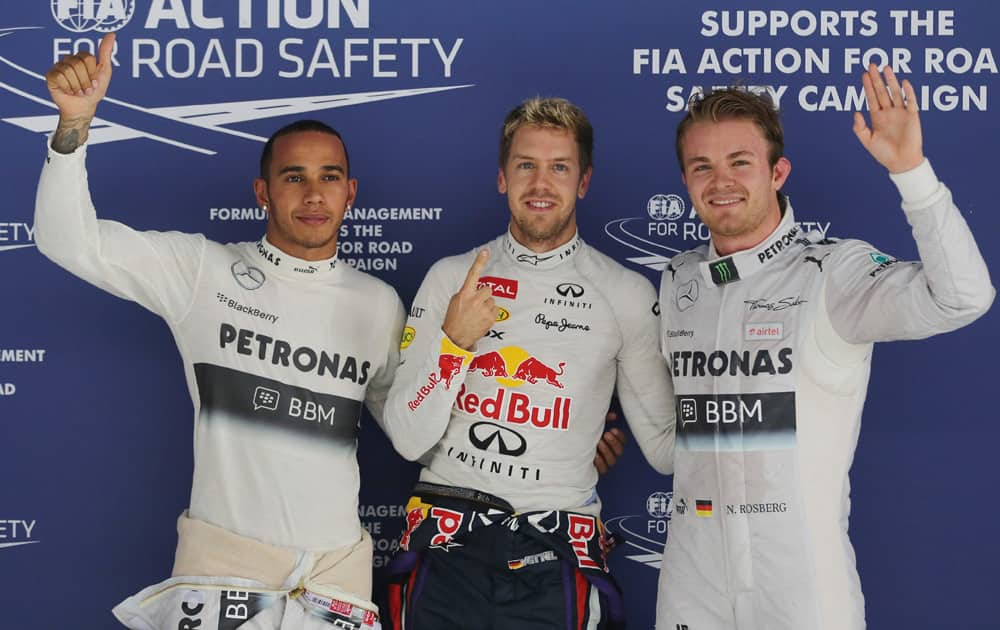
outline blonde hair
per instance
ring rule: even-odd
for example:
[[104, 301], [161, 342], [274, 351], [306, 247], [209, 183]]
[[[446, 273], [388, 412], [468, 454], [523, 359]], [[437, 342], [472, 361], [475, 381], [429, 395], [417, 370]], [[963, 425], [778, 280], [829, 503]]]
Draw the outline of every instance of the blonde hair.
[[581, 172], [585, 172], [592, 164], [593, 138], [593, 128], [583, 111], [577, 106], [562, 98], [550, 98], [534, 97], [523, 102], [509, 113], [504, 122], [500, 139], [499, 164], [503, 169], [508, 159], [513, 138], [517, 130], [524, 126], [535, 126], [571, 132], [578, 145]]

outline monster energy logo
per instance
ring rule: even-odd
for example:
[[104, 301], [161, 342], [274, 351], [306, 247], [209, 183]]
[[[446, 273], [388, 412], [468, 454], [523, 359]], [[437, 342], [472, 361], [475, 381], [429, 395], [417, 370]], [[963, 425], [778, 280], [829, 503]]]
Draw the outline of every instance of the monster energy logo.
[[710, 267], [712, 277], [714, 284], [725, 284], [739, 279], [740, 277], [731, 257], [730, 257], [711, 264]]

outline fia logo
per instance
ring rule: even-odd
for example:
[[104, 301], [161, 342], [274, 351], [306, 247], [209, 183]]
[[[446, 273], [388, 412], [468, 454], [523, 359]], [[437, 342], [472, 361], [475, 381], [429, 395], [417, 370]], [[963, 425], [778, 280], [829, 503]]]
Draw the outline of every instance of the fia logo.
[[685, 210], [685, 205], [683, 199], [677, 195], [673, 194], [656, 194], [651, 197], [647, 204], [647, 212], [650, 218], [657, 221], [668, 220], [675, 221], [684, 216]]
[[120, 30], [130, 21], [134, 13], [135, 5], [135, 0], [51, 0], [51, 6], [53, 17], [64, 29], [77, 33], [96, 31], [103, 33], [107, 33]]

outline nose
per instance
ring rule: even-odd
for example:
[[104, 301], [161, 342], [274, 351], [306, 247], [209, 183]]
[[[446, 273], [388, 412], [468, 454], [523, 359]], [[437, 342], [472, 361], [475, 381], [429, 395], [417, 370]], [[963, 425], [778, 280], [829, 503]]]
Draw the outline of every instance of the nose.
[[321, 203], [323, 199], [320, 188], [316, 183], [309, 183], [305, 192], [304, 201], [307, 204], [316, 204]]
[[735, 185], [735, 180], [730, 169], [726, 168], [717, 168], [713, 170], [713, 180], [712, 182], [714, 187], [724, 189], [729, 188]]
[[544, 168], [536, 168], [531, 171], [529, 182], [529, 189], [533, 191], [542, 192], [546, 192], [550, 190], [549, 179], [550, 172]]

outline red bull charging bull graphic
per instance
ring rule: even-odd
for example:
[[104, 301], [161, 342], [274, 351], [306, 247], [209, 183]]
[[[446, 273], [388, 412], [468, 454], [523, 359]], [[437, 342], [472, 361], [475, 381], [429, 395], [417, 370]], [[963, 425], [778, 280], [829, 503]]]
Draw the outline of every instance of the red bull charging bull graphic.
[[531, 426], [542, 429], [568, 430], [571, 415], [571, 397], [557, 395], [550, 403], [542, 405], [533, 402], [531, 395], [515, 390], [524, 385], [547, 385], [560, 390], [564, 388], [560, 380], [565, 371], [565, 362], [558, 362], [556, 368], [516, 346], [509, 346], [474, 357], [468, 365], [468, 371], [486, 379], [494, 379], [500, 386], [490, 393], [483, 393], [481, 388], [476, 388], [480, 393], [473, 393], [463, 384], [456, 398], [455, 407], [459, 410], [486, 420]]

